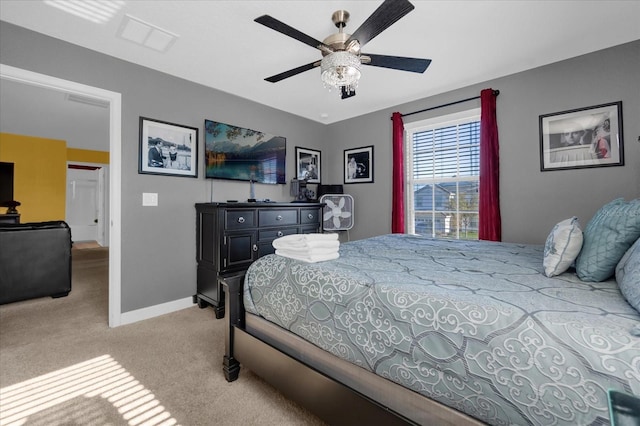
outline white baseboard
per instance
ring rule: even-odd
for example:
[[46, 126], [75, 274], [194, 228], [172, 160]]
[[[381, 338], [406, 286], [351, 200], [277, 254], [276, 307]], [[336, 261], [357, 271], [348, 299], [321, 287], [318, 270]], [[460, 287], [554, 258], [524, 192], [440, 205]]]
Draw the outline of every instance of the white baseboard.
[[194, 306], [193, 300], [192, 296], [187, 298], [181, 299], [132, 311], [122, 313], [120, 317], [120, 325], [125, 325], [148, 319], [180, 310]]

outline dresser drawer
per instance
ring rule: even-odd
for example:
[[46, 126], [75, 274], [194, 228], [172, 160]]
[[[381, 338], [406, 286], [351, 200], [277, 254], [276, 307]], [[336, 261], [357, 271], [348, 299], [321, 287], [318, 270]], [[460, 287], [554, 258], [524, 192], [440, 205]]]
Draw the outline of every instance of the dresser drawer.
[[287, 235], [297, 234], [298, 230], [295, 226], [283, 229], [279, 229], [259, 230], [258, 235], [258, 240], [261, 242], [270, 242], [277, 238]]
[[232, 230], [252, 228], [256, 228], [255, 217], [255, 210], [226, 210], [225, 219], [225, 229]]
[[320, 223], [321, 209], [316, 208], [312, 209], [300, 209], [300, 224], [315, 224]]
[[299, 232], [301, 234], [317, 233], [321, 233], [320, 227], [319, 224], [309, 224], [311, 225], [307, 225], [300, 227]]
[[264, 210], [259, 210], [258, 215], [259, 215], [258, 222], [260, 227], [268, 227], [277, 226], [294, 225], [298, 223], [297, 220], [298, 211], [295, 209], [280, 210], [272, 209]]

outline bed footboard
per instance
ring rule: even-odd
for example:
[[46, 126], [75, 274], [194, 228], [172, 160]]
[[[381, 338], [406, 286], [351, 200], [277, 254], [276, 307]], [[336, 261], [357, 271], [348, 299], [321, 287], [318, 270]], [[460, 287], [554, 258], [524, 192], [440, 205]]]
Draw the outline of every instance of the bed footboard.
[[[302, 357], [274, 342], [272, 336], [265, 330], [256, 328], [252, 317], [246, 319], [243, 301], [244, 274], [220, 279], [225, 293], [225, 353], [223, 361], [223, 371], [227, 381], [232, 382], [239, 377], [240, 363], [280, 391], [284, 396], [306, 408], [330, 424], [359, 425], [381, 424], [390, 425], [406, 425], [433, 424], [453, 426], [479, 426], [480, 422], [423, 396], [403, 394], [397, 398], [405, 402], [396, 409], [389, 408], [395, 404], [378, 400], [362, 387], [370, 388], [372, 378], [361, 377], [356, 384], [347, 384], [340, 373], [324, 373], [322, 368], [311, 367], [313, 355], [305, 350], [306, 356]], [[385, 388], [383, 394], [388, 396], [397, 391]], [[389, 386], [396, 389], [401, 387], [389, 381]], [[403, 392], [414, 393], [402, 387]], [[375, 376], [370, 372], [360, 373]]]

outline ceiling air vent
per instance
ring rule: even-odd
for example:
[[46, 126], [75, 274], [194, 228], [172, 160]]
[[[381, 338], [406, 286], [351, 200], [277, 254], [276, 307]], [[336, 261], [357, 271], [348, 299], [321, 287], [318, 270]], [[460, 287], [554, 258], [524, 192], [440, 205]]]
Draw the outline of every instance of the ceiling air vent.
[[166, 52], [169, 48], [177, 39], [178, 35], [129, 15], [125, 15], [119, 29], [118, 34], [121, 38], [144, 46], [160, 52]]

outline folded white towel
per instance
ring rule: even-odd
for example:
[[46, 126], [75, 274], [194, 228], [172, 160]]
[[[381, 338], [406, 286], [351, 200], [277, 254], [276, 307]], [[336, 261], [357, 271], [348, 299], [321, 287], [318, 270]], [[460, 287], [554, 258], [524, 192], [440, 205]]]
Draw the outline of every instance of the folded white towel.
[[300, 242], [284, 241], [280, 241], [280, 239], [277, 239], [272, 242], [273, 247], [276, 249], [309, 250], [310, 249], [332, 249], [336, 250], [340, 247], [340, 242], [336, 240], [334, 241], [318, 241]]
[[285, 257], [310, 263], [325, 261], [339, 258], [339, 253], [336, 251], [332, 251], [331, 253], [323, 254], [314, 254], [294, 252], [286, 250], [276, 250], [275, 254]]
[[274, 240], [272, 244], [275, 249], [291, 249], [295, 250], [317, 248], [339, 248], [338, 234], [294, 234], [281, 237]]
[[284, 248], [275, 249], [281, 253], [301, 256], [324, 255], [328, 255], [333, 254], [338, 252], [338, 248], [327, 248], [305, 249], [296, 249]]
[[289, 242], [296, 242], [319, 241], [329, 241], [338, 240], [338, 234], [332, 233], [328, 233], [324, 234], [320, 233], [310, 233], [308, 234], [294, 234], [288, 235], [278, 238], [278, 240]]

